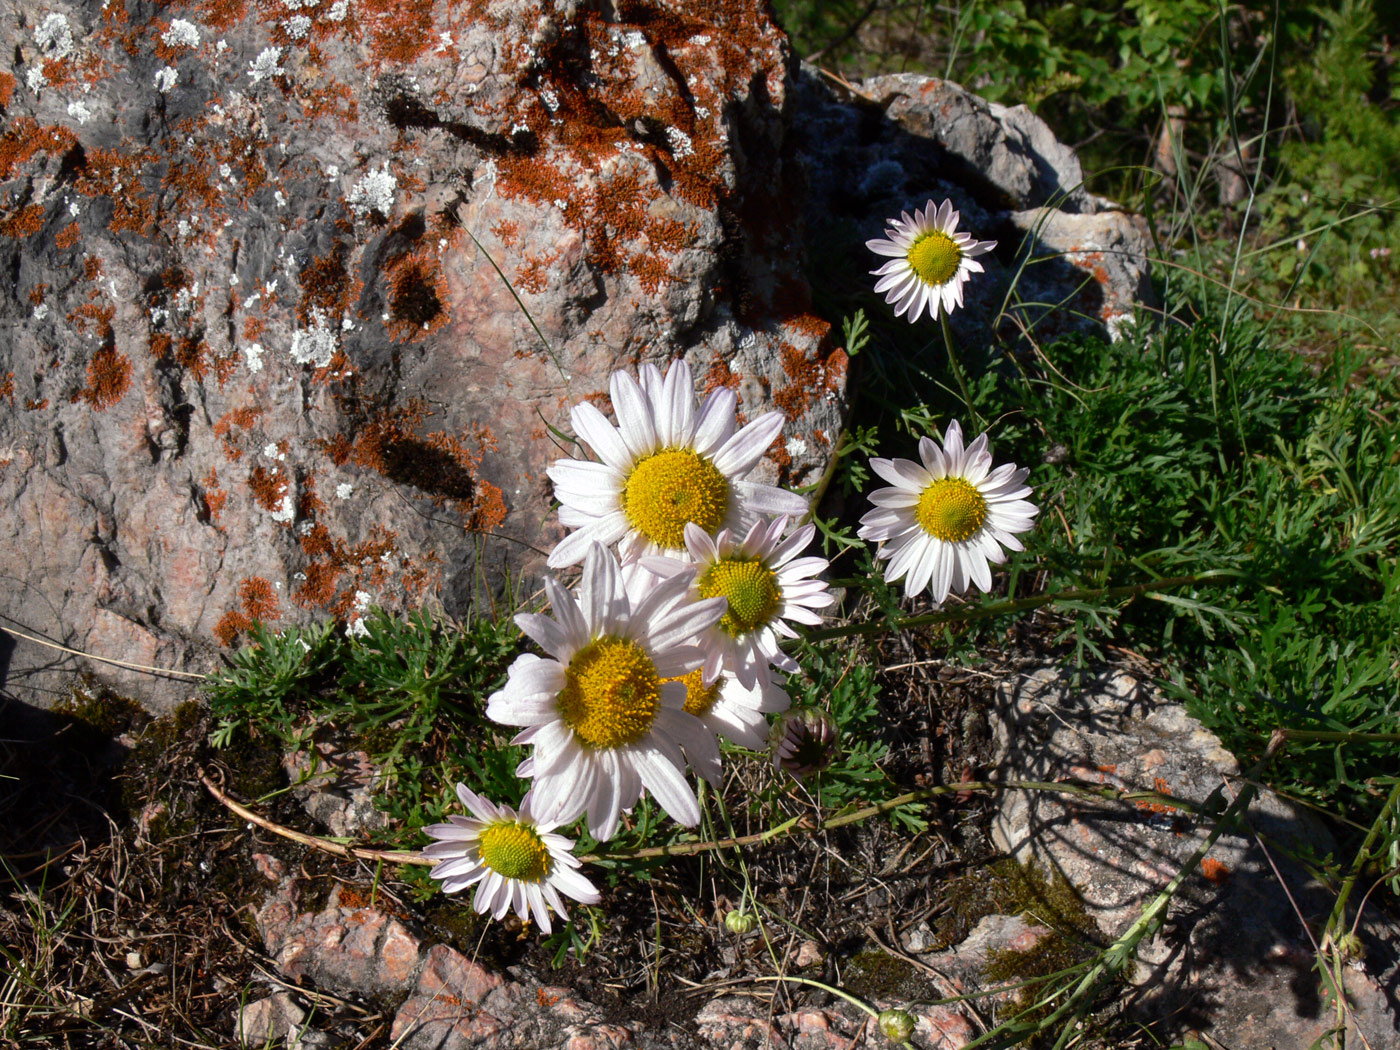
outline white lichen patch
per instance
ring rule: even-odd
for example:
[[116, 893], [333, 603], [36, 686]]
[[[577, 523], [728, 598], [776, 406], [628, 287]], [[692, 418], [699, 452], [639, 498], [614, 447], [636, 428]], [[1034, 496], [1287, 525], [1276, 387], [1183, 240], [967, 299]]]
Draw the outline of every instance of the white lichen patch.
[[352, 494], [354, 490], [354, 486], [350, 483], [346, 483], [342, 482], [337, 485], [335, 492], [336, 498], [342, 500], [348, 499]]
[[40, 303], [33, 308], [32, 313], [32, 319], [37, 322], [42, 322], [48, 317], [50, 310], [48, 304]]
[[196, 281], [192, 286], [182, 286], [177, 290], [174, 300], [174, 308], [177, 312], [182, 314], [191, 312], [198, 303], [200, 282]]
[[159, 92], [165, 93], [171, 90], [178, 81], [178, 72], [174, 67], [166, 66], [156, 72], [154, 78], [154, 85]]
[[193, 23], [183, 19], [174, 19], [162, 35], [160, 40], [168, 47], [181, 47], [196, 48], [200, 45], [201, 39], [198, 29]]
[[785, 446], [787, 454], [795, 459], [803, 456], [808, 452], [809, 447], [806, 441], [798, 437], [793, 436], [788, 438]]
[[347, 204], [357, 218], [363, 219], [373, 210], [386, 217], [390, 215], [396, 198], [397, 182], [396, 178], [389, 170], [386, 162], [384, 168], [367, 172], [352, 188], [347, 198]]
[[285, 524], [290, 523], [295, 517], [295, 505], [292, 496], [290, 492], [284, 493], [279, 508], [269, 513], [274, 521]]
[[299, 365], [310, 364], [318, 368], [326, 368], [330, 363], [337, 348], [336, 337], [332, 329], [328, 326], [324, 311], [318, 308], [312, 308], [312, 323], [309, 328], [301, 329], [293, 334], [290, 353], [294, 362]]
[[91, 109], [82, 100], [74, 100], [67, 105], [67, 114], [77, 120], [80, 125], [85, 124], [92, 114]]
[[310, 18], [304, 15], [295, 15], [286, 22], [285, 28], [289, 38], [295, 40], [305, 39], [309, 33], [312, 23]]
[[678, 159], [690, 156], [694, 153], [692, 139], [683, 131], [674, 127], [668, 127], [665, 132], [674, 157]]
[[279, 63], [282, 53], [281, 48], [275, 47], [267, 47], [249, 65], [248, 77], [255, 84], [274, 76], [282, 75], [286, 72]]
[[347, 17], [349, 6], [348, 0], [336, 0], [327, 13], [326, 17], [328, 21], [335, 22], [341, 22]]
[[49, 13], [36, 29], [33, 38], [36, 44], [46, 57], [56, 59], [68, 57], [74, 51], [72, 30], [66, 16], [59, 13]]
[[48, 83], [47, 79], [43, 72], [42, 68], [38, 66], [32, 66], [26, 71], [25, 81], [26, 85], [35, 96], [39, 96], [44, 88]]
[[244, 345], [241, 349], [247, 369], [250, 374], [260, 372], [264, 366], [262, 360], [264, 353], [264, 348], [257, 342]]

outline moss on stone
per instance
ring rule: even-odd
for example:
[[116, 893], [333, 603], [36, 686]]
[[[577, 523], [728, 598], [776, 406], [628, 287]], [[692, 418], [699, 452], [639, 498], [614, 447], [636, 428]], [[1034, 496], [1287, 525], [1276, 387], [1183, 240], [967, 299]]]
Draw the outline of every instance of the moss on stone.
[[[1044, 871], [1033, 865], [1023, 865], [1007, 856], [953, 881], [943, 894], [946, 909], [937, 926], [940, 949], [960, 943], [983, 918], [992, 915], [1023, 916], [1046, 929], [1033, 946], [1023, 950], [999, 949], [990, 952], [983, 972], [988, 981], [995, 984], [1019, 984], [1082, 964], [1094, 958], [1102, 948], [1101, 933], [1076, 890], [1059, 871]], [[1015, 993], [1014, 1008], [1024, 1011], [1045, 993], [1046, 986], [1038, 982]], [[1053, 1007], [1045, 1006], [1038, 1013], [1047, 1015]], [[1036, 1014], [1029, 1014], [1023, 1020], [1035, 1020]]]
[[149, 720], [149, 716], [137, 701], [96, 685], [86, 678], [73, 683], [69, 696], [57, 703], [53, 709], [54, 713], [72, 718], [104, 737], [115, 738]]
[[915, 966], [906, 961], [879, 949], [866, 949], [853, 956], [846, 965], [843, 975], [843, 987], [867, 999], [911, 1000], [925, 998], [929, 984]]

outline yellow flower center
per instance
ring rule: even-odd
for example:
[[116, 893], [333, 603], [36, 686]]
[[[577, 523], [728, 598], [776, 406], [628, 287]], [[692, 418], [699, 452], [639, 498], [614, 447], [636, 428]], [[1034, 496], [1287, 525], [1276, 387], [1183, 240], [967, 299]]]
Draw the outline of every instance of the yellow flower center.
[[916, 520], [926, 533], [945, 542], [958, 542], [968, 539], [980, 530], [987, 518], [987, 502], [975, 486], [962, 477], [945, 477], [930, 484], [921, 494], [916, 512]]
[[590, 643], [575, 654], [565, 672], [566, 684], [558, 695], [557, 705], [563, 720], [585, 746], [594, 749], [609, 749], [640, 741], [649, 731], [660, 708], [660, 680], [652, 658], [636, 643], [627, 639], [604, 637]]
[[769, 622], [781, 606], [781, 593], [776, 574], [760, 560], [722, 559], [702, 572], [698, 580], [699, 595], [705, 599], [722, 596], [728, 600], [729, 608], [719, 622], [719, 626], [734, 637], [751, 631]]
[[684, 527], [692, 521], [707, 533], [715, 533], [726, 518], [729, 501], [728, 479], [707, 459], [689, 448], [669, 448], [656, 452], [637, 463], [625, 482], [622, 501], [623, 509], [631, 525], [639, 532], [663, 548], [679, 549], [684, 547]]
[[914, 272], [926, 285], [941, 286], [951, 280], [957, 272], [962, 256], [961, 250], [951, 237], [941, 231], [933, 231], [920, 236], [907, 250], [907, 259]]
[[478, 846], [482, 864], [506, 878], [530, 882], [541, 882], [550, 872], [551, 859], [547, 848], [534, 828], [517, 821], [502, 821], [488, 825], [481, 833]]
[[703, 669], [697, 669], [687, 674], [674, 678], [663, 679], [663, 683], [675, 681], [683, 682], [686, 686], [687, 696], [685, 703], [685, 711], [693, 716], [702, 717], [712, 709], [718, 700], [724, 679], [718, 678], [708, 686], [703, 683]]

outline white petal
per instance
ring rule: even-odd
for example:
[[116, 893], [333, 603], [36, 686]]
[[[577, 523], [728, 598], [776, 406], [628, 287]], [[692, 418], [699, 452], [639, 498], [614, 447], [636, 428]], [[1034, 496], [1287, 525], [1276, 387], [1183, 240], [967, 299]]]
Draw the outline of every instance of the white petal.
[[594, 404], [584, 401], [574, 406], [570, 413], [571, 424], [576, 435], [582, 439], [606, 465], [624, 473], [633, 465], [632, 457], [618, 431]]
[[720, 387], [710, 394], [702, 406], [695, 421], [693, 447], [702, 454], [712, 456], [732, 435], [736, 426], [737, 393], [729, 388]]
[[785, 421], [784, 413], [774, 410], [749, 423], [736, 433], [714, 454], [713, 461], [716, 468], [727, 477], [742, 478], [752, 470], [781, 431]]
[[635, 461], [653, 453], [659, 445], [654, 423], [651, 404], [635, 380], [625, 372], [613, 372], [610, 389], [622, 439]]

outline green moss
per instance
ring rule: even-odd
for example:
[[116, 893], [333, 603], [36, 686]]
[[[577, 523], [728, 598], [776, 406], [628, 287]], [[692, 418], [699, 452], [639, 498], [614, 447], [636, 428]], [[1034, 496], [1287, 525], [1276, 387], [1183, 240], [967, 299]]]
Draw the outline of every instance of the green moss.
[[148, 721], [149, 716], [137, 701], [97, 686], [89, 680], [85, 679], [73, 685], [69, 696], [54, 706], [54, 712], [74, 719], [104, 737], [114, 738]]
[[230, 770], [229, 788], [236, 794], [247, 799], [258, 799], [287, 787], [287, 778], [282, 763], [282, 751], [277, 741], [264, 738], [253, 740], [244, 737], [234, 741], [220, 756]]
[[842, 983], [845, 988], [867, 999], [915, 1000], [927, 997], [929, 990], [927, 981], [915, 967], [906, 961], [879, 949], [868, 949], [860, 952], [850, 959], [844, 970]]
[[469, 894], [465, 898], [440, 895], [425, 907], [425, 915], [434, 932], [453, 948], [471, 957], [477, 952], [482, 930], [482, 919], [471, 906]]
[[[1078, 965], [1095, 957], [1102, 947], [1100, 933], [1078, 893], [1059, 871], [1045, 872], [1032, 865], [1023, 866], [1008, 856], [955, 880], [946, 888], [943, 900], [946, 909], [937, 926], [939, 949], [960, 943], [982, 919], [990, 915], [1024, 916], [1047, 930], [1033, 946], [1024, 950], [997, 950], [990, 952], [983, 974], [993, 984], [1013, 984], [1028, 981]], [[1043, 985], [1032, 985], [1017, 993], [1015, 1008], [1025, 1010], [1045, 991]], [[1046, 1015], [1053, 1008], [1047, 1005], [1039, 1012]], [[1036, 1015], [1027, 1015], [1023, 1020], [1034, 1020]]]

